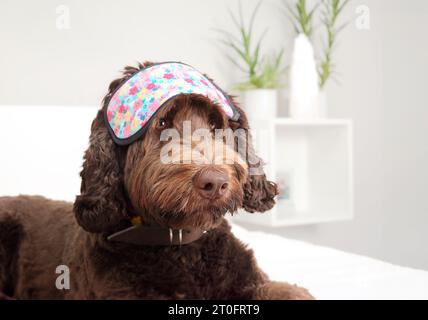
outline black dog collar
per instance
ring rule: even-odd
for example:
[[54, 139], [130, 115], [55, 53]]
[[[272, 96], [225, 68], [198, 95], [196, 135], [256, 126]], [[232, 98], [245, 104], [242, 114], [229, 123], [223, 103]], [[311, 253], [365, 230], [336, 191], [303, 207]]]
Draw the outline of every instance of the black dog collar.
[[175, 230], [171, 228], [150, 227], [139, 224], [120, 231], [108, 236], [107, 240], [143, 246], [164, 246], [185, 245], [193, 242], [201, 238], [206, 231], [199, 229], [193, 229], [189, 230], [183, 229]]

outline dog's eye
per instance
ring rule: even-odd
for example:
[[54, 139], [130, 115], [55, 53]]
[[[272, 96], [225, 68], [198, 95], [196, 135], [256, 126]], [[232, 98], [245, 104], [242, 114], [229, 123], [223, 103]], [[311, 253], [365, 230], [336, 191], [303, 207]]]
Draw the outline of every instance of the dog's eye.
[[166, 127], [167, 123], [167, 122], [166, 120], [162, 118], [163, 119], [160, 119], [158, 124], [160, 128], [162, 128]]

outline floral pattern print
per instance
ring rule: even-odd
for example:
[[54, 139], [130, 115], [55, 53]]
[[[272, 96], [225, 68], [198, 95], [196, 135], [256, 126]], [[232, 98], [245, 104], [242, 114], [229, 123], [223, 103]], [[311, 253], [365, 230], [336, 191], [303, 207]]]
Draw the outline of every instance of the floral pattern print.
[[175, 96], [181, 94], [201, 94], [206, 96], [215, 103], [221, 106], [224, 111], [230, 118], [234, 118], [234, 110], [231, 104], [227, 98], [209, 79], [189, 65], [176, 62], [168, 62], [154, 65], [145, 69], [140, 71], [124, 83], [113, 95], [107, 107], [107, 120], [117, 139], [127, 139], [134, 135], [142, 129], [152, 116], [166, 101]]

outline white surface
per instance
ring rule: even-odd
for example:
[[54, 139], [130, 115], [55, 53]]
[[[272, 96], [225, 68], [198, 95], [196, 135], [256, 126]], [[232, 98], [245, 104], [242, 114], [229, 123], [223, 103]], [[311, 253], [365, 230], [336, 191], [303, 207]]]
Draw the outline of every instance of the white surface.
[[259, 265], [269, 276], [273, 280], [289, 282], [307, 288], [318, 299], [428, 299], [428, 272], [394, 265], [370, 258], [344, 252], [326, 247], [318, 246], [299, 241], [291, 240], [282, 237], [261, 232], [249, 231], [235, 224], [231, 227], [235, 235], [254, 250]]
[[351, 126], [352, 124], [352, 120], [348, 119], [339, 119], [335, 118], [329, 119], [330, 118], [314, 119], [298, 119], [286, 117], [279, 117], [274, 120], [274, 123], [279, 126], [281, 125], [292, 126]]
[[42, 195], [53, 199], [73, 201], [80, 190], [80, 172], [83, 161], [83, 154], [87, 147], [90, 133], [90, 126], [98, 109], [94, 107], [72, 107], [50, 106], [46, 107], [34, 106], [0, 106], [0, 113], [5, 120], [0, 127], [0, 195], [16, 195], [21, 194]]
[[303, 225], [327, 222], [349, 220], [353, 218], [353, 133], [352, 120], [346, 119], [302, 119], [278, 118], [271, 121], [253, 121], [252, 126], [254, 140], [256, 149], [266, 163], [266, 171], [268, 177], [279, 184], [284, 183], [290, 186], [290, 199], [279, 199], [277, 206], [270, 210], [269, 215], [237, 215], [236, 219], [250, 223], [268, 226], [290, 226]]
[[253, 89], [249, 90], [244, 90], [242, 94], [243, 94], [244, 100], [243, 106], [251, 125], [251, 123], [256, 120], [272, 120], [277, 117], [278, 101], [278, 93], [276, 89]]

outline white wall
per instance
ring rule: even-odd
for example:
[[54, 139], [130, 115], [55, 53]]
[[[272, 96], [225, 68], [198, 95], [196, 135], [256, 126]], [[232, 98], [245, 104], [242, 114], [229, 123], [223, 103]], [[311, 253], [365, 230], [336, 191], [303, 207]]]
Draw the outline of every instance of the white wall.
[[[369, 31], [359, 31], [352, 24], [344, 33], [336, 55], [341, 74], [341, 85], [329, 85], [328, 90], [331, 116], [348, 117], [354, 120], [355, 140], [355, 217], [353, 221], [298, 228], [279, 229], [275, 231], [289, 236], [368, 255], [404, 265], [428, 269], [428, 251], [426, 247], [428, 240], [428, 204], [425, 193], [428, 189], [428, 145], [427, 141], [428, 121], [427, 83], [428, 67], [428, 43], [426, 33], [428, 29], [428, 2], [423, 0], [391, 0], [385, 1], [374, 0], [370, 1], [353, 1], [354, 5], [362, 2], [370, 7], [371, 27]], [[348, 10], [351, 18], [354, 10]]]
[[[214, 1], [186, 0], [155, 0], [92, 1], [74, 0], [56, 1], [52, 0], [36, 1], [12, 0], [1, 0], [0, 5], [0, 36], [2, 40], [0, 56], [0, 69], [3, 75], [0, 79], [0, 104], [11, 104], [97, 105], [105, 93], [107, 86], [124, 66], [146, 60], [159, 61], [182, 60], [209, 74], [223, 86], [229, 86], [237, 76], [227, 59], [223, 56], [224, 46], [218, 41], [220, 34], [214, 30], [219, 27], [230, 31], [234, 26], [229, 16], [228, 7], [236, 12], [238, 1], [218, 0]], [[282, 7], [277, 0], [266, 1], [259, 14], [258, 22], [255, 26], [257, 37], [266, 25], [270, 28], [264, 42], [268, 48], [278, 44], [285, 47], [287, 31], [284, 26], [283, 18], [277, 10]], [[66, 5], [70, 10], [70, 30], [60, 30], [56, 28], [56, 8], [60, 5]], [[257, 1], [244, 0], [243, 5], [247, 18]]]
[[[353, 0], [347, 12], [348, 18], [355, 19], [355, 6], [365, 3], [370, 8], [371, 26], [369, 31], [358, 31], [352, 22], [342, 36], [336, 55], [341, 85], [331, 83], [328, 87], [331, 116], [353, 118], [355, 131], [355, 221], [297, 228], [275, 229], [277, 233], [384, 259], [395, 263], [428, 269], [428, 253], [425, 247], [428, 242], [428, 206], [424, 194], [428, 188], [428, 145], [426, 141], [426, 131], [428, 123], [428, 105], [426, 101], [428, 65], [428, 43], [425, 36], [428, 26], [428, 2], [424, 0]], [[236, 8], [237, 1], [164, 0], [150, 1], [45, 1], [1, 0], [0, 5], [0, 104], [13, 105], [97, 105], [104, 94], [108, 84], [123, 66], [139, 60], [183, 60], [208, 73], [226, 88], [240, 76], [224, 58], [213, 29], [220, 26], [229, 29], [233, 26], [227, 12], [227, 7]], [[260, 32], [265, 24], [271, 26], [266, 40], [267, 48], [286, 46], [286, 55], [290, 55], [290, 28], [279, 12], [280, 0], [265, 1], [257, 27]], [[68, 5], [71, 13], [71, 29], [59, 30], [55, 27], [56, 7], [60, 4]], [[247, 14], [253, 1], [243, 0]]]

